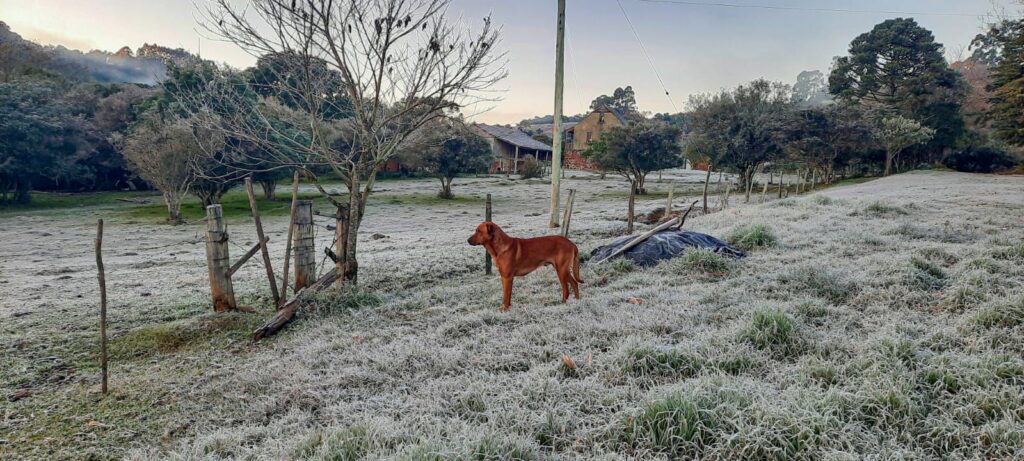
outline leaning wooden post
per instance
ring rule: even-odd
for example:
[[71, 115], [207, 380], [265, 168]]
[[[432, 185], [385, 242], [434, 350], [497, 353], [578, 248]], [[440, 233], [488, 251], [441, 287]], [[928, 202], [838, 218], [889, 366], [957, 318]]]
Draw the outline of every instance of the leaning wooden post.
[[221, 205], [215, 204], [207, 207], [207, 259], [213, 305], [215, 312], [222, 312], [237, 309], [232, 283], [229, 273], [231, 265], [229, 258], [228, 235], [225, 224]]
[[575, 189], [569, 189], [569, 193], [565, 210], [563, 216], [563, 225], [561, 235], [564, 237], [568, 238], [570, 224], [573, 211], [574, 200], [576, 191]]
[[[491, 194], [487, 194], [485, 202], [485, 221], [489, 223], [492, 219], [492, 201]], [[491, 257], [489, 252], [485, 251], [485, 275], [492, 275], [492, 262]], [[517, 148], [517, 155], [518, 153], [518, 146]]]
[[294, 278], [293, 289], [296, 294], [302, 289], [311, 285], [316, 281], [316, 263], [314, 235], [314, 227], [312, 209], [312, 200], [300, 200], [296, 202], [294, 219], [292, 223], [294, 230], [293, 240], [295, 273]]
[[95, 251], [98, 274], [98, 280], [100, 292], [100, 323], [99, 327], [100, 335], [100, 354], [101, 376], [101, 392], [106, 395], [108, 391], [108, 356], [106, 326], [107, 302], [104, 267], [102, 259], [103, 220], [99, 219], [97, 225], [97, 236], [95, 240]]
[[634, 221], [635, 201], [635, 197], [637, 190], [637, 186], [635, 181], [631, 181], [631, 188], [629, 198], [628, 206], [627, 227], [627, 234], [632, 234], [634, 231]]
[[784, 176], [784, 172], [780, 172], [780, 176], [778, 188], [778, 197], [779, 199], [783, 198]]
[[769, 184], [770, 183], [765, 183], [763, 186], [763, 191], [762, 191], [760, 203], [764, 203], [766, 199], [766, 195], [768, 190]]
[[[335, 263], [337, 271], [341, 274], [349, 274], [349, 246], [348, 244], [350, 236], [350, 205], [346, 203], [339, 203], [336, 209], [335, 247], [336, 259]], [[337, 281], [340, 286], [348, 281], [343, 277]]]
[[251, 214], [254, 220], [257, 235], [263, 260], [275, 306], [276, 307], [281, 304], [281, 298], [278, 291], [277, 282], [274, 276], [273, 269], [266, 240], [264, 234], [256, 200], [254, 195], [251, 177], [245, 177], [245, 185], [251, 210]]
[[283, 263], [282, 280], [280, 294], [282, 300], [277, 307], [283, 305], [284, 301], [288, 296], [289, 265], [292, 248], [292, 239], [294, 231], [294, 225], [297, 201], [298, 200], [299, 174], [297, 169], [293, 176], [292, 192], [286, 244], [285, 257]]

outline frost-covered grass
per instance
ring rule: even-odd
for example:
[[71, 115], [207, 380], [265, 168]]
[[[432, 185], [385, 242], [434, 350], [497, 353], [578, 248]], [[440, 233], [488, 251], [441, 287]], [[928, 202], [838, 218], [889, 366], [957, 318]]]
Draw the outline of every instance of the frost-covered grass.
[[[402, 197], [433, 194], [433, 180], [389, 181], [371, 208], [361, 238], [360, 289], [321, 294], [280, 335], [255, 345], [245, 338], [253, 326], [271, 314], [262, 267], [252, 262], [237, 277], [240, 302], [260, 309], [259, 315], [207, 313], [202, 244], [179, 244], [195, 237], [202, 227], [109, 222], [108, 283], [111, 287], [111, 395], [98, 396], [95, 289], [89, 240], [97, 210], [65, 215], [0, 217], [6, 259], [0, 262], [0, 381], [5, 396], [26, 388], [33, 396], [0, 404], [0, 459], [397, 459], [401, 460], [556, 459], [1016, 459], [1024, 456], [1024, 281], [1022, 178], [930, 172], [903, 175], [745, 207], [738, 198], [725, 212], [690, 217], [686, 227], [722, 238], [733, 233], [772, 245], [752, 245], [747, 258], [733, 261], [698, 251], [648, 269], [617, 260], [583, 268], [582, 300], [562, 305], [556, 279], [549, 268], [517, 280], [511, 313], [500, 313], [501, 291], [497, 276], [484, 277], [482, 252], [464, 242], [481, 218], [480, 195], [494, 193], [495, 219], [514, 236], [547, 234], [546, 183], [485, 178], [456, 181], [467, 202], [410, 202]], [[578, 188], [571, 236], [584, 254], [620, 235], [625, 201], [602, 195], [625, 182], [588, 176], [566, 186]], [[700, 172], [666, 175], [666, 182], [647, 184], [657, 198], [675, 181], [676, 195], [704, 179]], [[267, 217], [273, 255], [283, 254], [283, 220]], [[253, 239], [251, 226], [232, 221], [233, 254]], [[55, 220], [64, 233], [40, 237], [41, 223]], [[638, 214], [663, 205], [665, 200], [640, 198]], [[58, 263], [45, 256], [56, 247], [66, 252]], [[319, 229], [318, 247], [330, 242], [329, 232]], [[569, 373], [562, 355], [571, 356], [577, 367]]]

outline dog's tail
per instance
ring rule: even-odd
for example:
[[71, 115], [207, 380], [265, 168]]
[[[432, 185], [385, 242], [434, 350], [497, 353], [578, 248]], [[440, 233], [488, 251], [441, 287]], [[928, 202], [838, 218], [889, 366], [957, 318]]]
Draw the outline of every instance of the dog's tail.
[[579, 283], [585, 283], [580, 276], [580, 263], [579, 252], [578, 248], [575, 248], [574, 256], [573, 275], [574, 279]]

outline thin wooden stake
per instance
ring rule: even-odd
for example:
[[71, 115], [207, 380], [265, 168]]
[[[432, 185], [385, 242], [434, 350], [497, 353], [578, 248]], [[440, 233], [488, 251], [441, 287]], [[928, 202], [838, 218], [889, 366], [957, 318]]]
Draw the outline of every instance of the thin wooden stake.
[[562, 229], [561, 236], [568, 238], [570, 224], [573, 211], [574, 200], [576, 191], [575, 189], [569, 189], [569, 194], [567, 198], [567, 202], [563, 217]]
[[668, 195], [665, 211], [665, 216], [670, 216], [672, 212], [673, 199], [674, 189], [675, 183], [671, 183]]
[[102, 259], [103, 220], [99, 219], [97, 225], [97, 236], [95, 240], [95, 250], [100, 292], [100, 349], [101, 355], [100, 359], [101, 369], [101, 391], [104, 395], [108, 393], [108, 354], [106, 329], [107, 317], [107, 301], [104, 266]]
[[253, 189], [251, 177], [245, 177], [245, 185], [251, 209], [251, 213], [254, 220], [258, 239], [260, 243], [261, 251], [275, 306], [279, 306], [281, 302], [281, 298], [278, 291], [277, 282], [274, 276], [272, 265], [263, 230]]
[[[282, 299], [287, 298], [288, 289], [289, 266], [292, 247], [292, 240], [294, 229], [294, 222], [298, 198], [299, 180], [299, 173], [297, 169], [293, 176], [292, 194], [288, 224], [289, 225], [287, 234], [285, 255], [284, 259], [280, 294]], [[280, 307], [282, 303], [277, 306]]]
[[[485, 221], [489, 223], [492, 219], [492, 201], [491, 194], [487, 194], [485, 204]], [[484, 261], [485, 269], [485, 275], [492, 275], [492, 261], [489, 252], [485, 251], [485, 263]]]
[[634, 221], [635, 201], [635, 197], [637, 190], [637, 186], [635, 181], [631, 181], [631, 188], [629, 198], [628, 206], [627, 227], [627, 234], [632, 234], [634, 231]]
[[763, 187], [763, 191], [762, 191], [760, 203], [764, 203], [766, 199], [766, 195], [768, 190], [769, 183], [766, 182]]
[[778, 189], [778, 198], [781, 199], [783, 198], [784, 176], [784, 172], [780, 172], [780, 175]]

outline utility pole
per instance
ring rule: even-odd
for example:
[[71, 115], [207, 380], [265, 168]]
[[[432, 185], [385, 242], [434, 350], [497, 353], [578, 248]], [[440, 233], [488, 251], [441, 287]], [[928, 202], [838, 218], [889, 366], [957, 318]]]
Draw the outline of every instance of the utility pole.
[[549, 226], [553, 228], [559, 227], [559, 204], [562, 152], [563, 148], [562, 143], [563, 84], [564, 76], [564, 41], [566, 0], [558, 0], [557, 36], [555, 78], [555, 103], [553, 119], [553, 148], [551, 174], [551, 181], [552, 189], [550, 207], [551, 212]]

